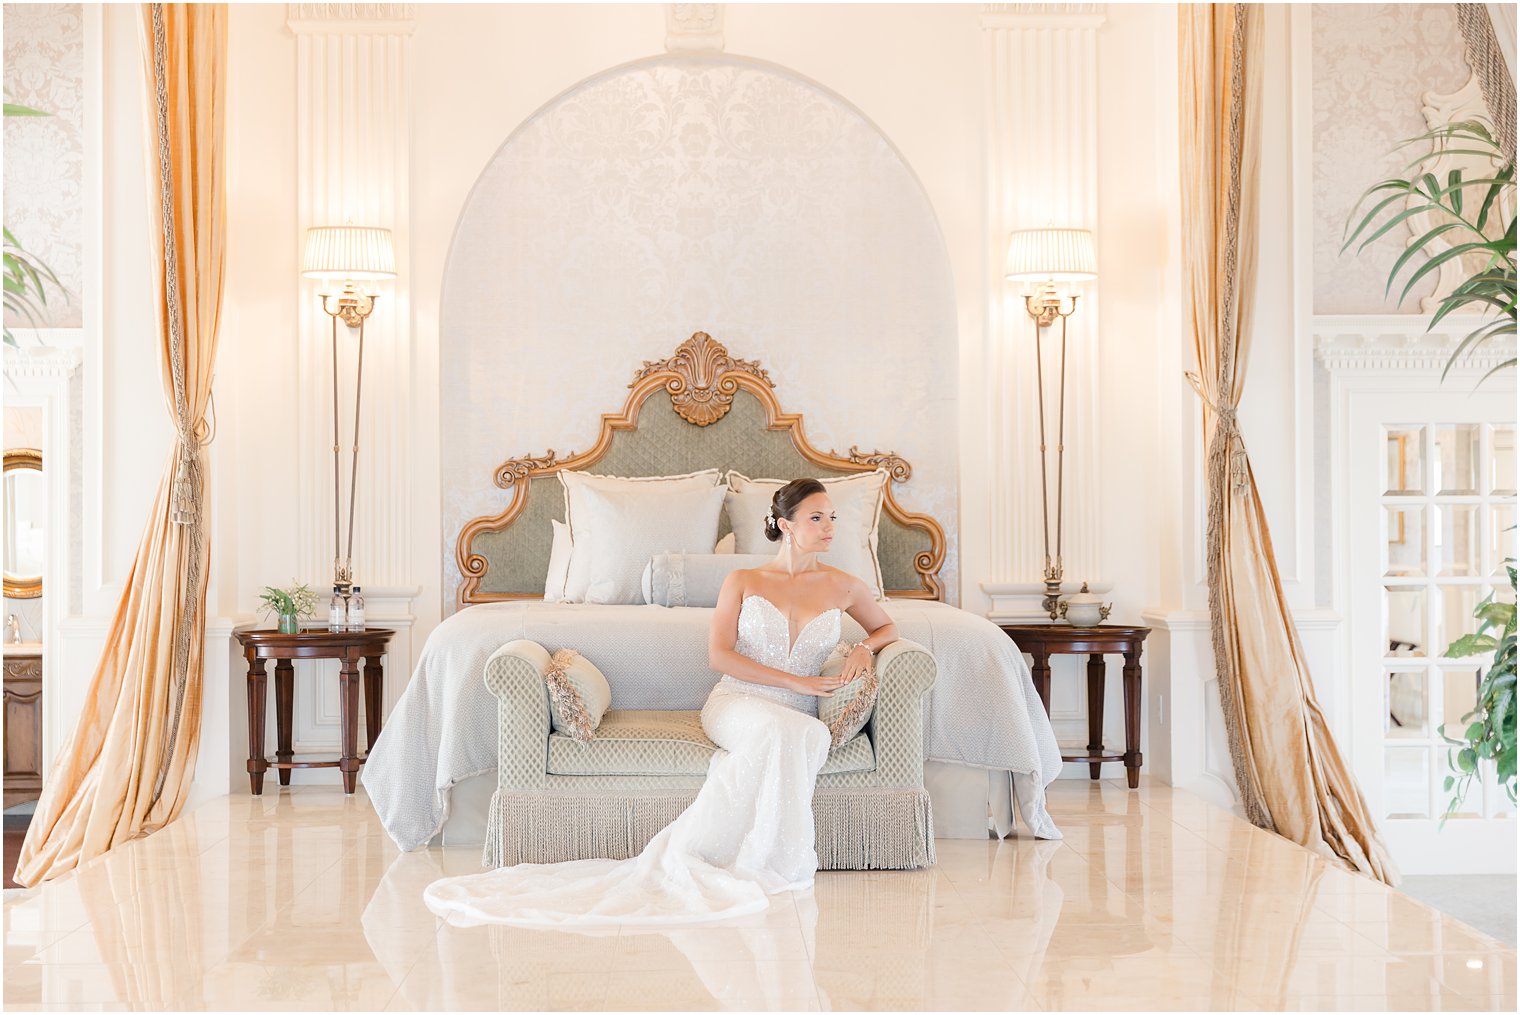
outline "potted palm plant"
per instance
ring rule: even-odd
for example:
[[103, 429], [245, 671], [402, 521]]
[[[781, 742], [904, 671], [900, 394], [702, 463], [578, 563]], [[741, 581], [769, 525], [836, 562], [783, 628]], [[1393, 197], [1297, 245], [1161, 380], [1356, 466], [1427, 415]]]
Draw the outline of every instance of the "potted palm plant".
[[[1407, 272], [1398, 302], [1402, 302], [1419, 282], [1454, 260], [1467, 268], [1467, 275], [1448, 295], [1441, 296], [1427, 326], [1427, 332], [1458, 311], [1478, 312], [1478, 320], [1449, 356], [1442, 378], [1460, 361], [1501, 336], [1516, 336], [1516, 234], [1514, 156], [1497, 142], [1484, 122], [1464, 119], [1405, 141], [1401, 147], [1429, 142], [1431, 150], [1408, 164], [1406, 176], [1374, 183], [1359, 199], [1348, 220], [1343, 252], [1359, 241], [1358, 252], [1403, 223], [1423, 222], [1424, 232], [1414, 238], [1390, 268], [1385, 296]], [[1513, 802], [1516, 793], [1516, 568], [1507, 560], [1512, 601], [1503, 603], [1490, 594], [1475, 610], [1479, 629], [1450, 644], [1444, 655], [1454, 658], [1493, 654], [1492, 662], [1479, 684], [1475, 708], [1456, 723], [1443, 723], [1439, 732], [1450, 745], [1451, 774], [1444, 782], [1452, 796], [1445, 817], [1455, 813], [1483, 761], [1493, 761], [1498, 779]], [[1429, 169], [1433, 163], [1446, 156], [1474, 156], [1484, 168], [1473, 174], [1451, 168], [1442, 179]], [[1489, 370], [1478, 383], [1517, 364], [1513, 356]], [[1440, 238], [1445, 247], [1432, 253], [1427, 247]]]
[[[4, 307], [7, 318], [25, 320], [31, 327], [37, 327], [43, 319], [47, 302], [47, 287], [50, 283], [67, 299], [68, 293], [55, 273], [44, 261], [26, 249], [6, 226], [3, 231], [3, 271]], [[4, 108], [4, 117], [38, 117], [51, 115], [44, 111], [9, 101], [8, 92]], [[3, 340], [6, 345], [17, 346], [17, 342], [8, 324], [3, 327]]]

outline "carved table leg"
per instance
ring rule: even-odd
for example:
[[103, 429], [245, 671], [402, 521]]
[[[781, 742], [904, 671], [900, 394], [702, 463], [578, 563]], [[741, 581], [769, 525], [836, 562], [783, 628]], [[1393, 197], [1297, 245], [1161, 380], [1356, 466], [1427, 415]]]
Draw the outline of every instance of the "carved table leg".
[[365, 657], [363, 671], [366, 724], [366, 756], [373, 747], [380, 734], [382, 727], [383, 669], [382, 658], [378, 656]]
[[[293, 710], [293, 665], [289, 659], [277, 659], [275, 670], [275, 690], [277, 721], [277, 742], [276, 761], [287, 763], [293, 759], [292, 742]], [[280, 786], [290, 786], [291, 769], [282, 768], [277, 771]]]
[[264, 660], [251, 651], [248, 654], [249, 670], [247, 679], [249, 738], [249, 759], [247, 763], [252, 795], [262, 795], [264, 774], [269, 766], [265, 757], [265, 720], [267, 684]]
[[1141, 696], [1142, 692], [1140, 658], [1142, 647], [1138, 645], [1124, 653], [1123, 682], [1125, 717], [1125, 761], [1128, 788], [1137, 788], [1143, 759], [1139, 747]]
[[341, 660], [340, 679], [340, 718], [342, 746], [339, 765], [346, 794], [352, 794], [356, 787], [356, 778], [360, 765], [357, 755], [357, 734], [360, 680], [358, 657], [346, 652]]
[[[1097, 754], [1103, 753], [1103, 721], [1106, 665], [1104, 655], [1100, 653], [1093, 653], [1088, 656], [1087, 679], [1087, 702], [1089, 734], [1087, 748], [1090, 753]], [[1101, 762], [1089, 762], [1090, 780], [1100, 779]]]
[[1030, 652], [1033, 660], [1032, 669], [1032, 679], [1048, 717], [1050, 706], [1050, 688], [1051, 674], [1049, 662], [1049, 652], [1041, 645]]

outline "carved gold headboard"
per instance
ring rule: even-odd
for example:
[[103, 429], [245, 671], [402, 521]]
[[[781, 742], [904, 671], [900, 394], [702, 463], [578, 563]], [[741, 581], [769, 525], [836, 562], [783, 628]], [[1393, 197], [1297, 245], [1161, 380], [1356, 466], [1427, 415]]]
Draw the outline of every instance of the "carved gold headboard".
[[[938, 575], [946, 556], [946, 532], [934, 518], [902, 510], [893, 493], [894, 487], [911, 479], [911, 464], [891, 452], [863, 452], [853, 445], [847, 455], [816, 450], [806, 439], [801, 415], [782, 412], [768, 374], [757, 362], [739, 359], [706, 333], [698, 332], [681, 344], [669, 360], [643, 363], [629, 386], [630, 393], [620, 414], [604, 414], [598, 439], [587, 452], [559, 456], [551, 449], [542, 455], [508, 459], [495, 470], [494, 483], [513, 495], [501, 514], [476, 518], [465, 524], [456, 543], [456, 558], [463, 580], [458, 591], [459, 604], [541, 598], [552, 539], [550, 519], [563, 519], [563, 498], [556, 474], [561, 468], [628, 476], [680, 474], [706, 468], [735, 469], [748, 476], [785, 479], [858, 473], [883, 468], [890, 474], [879, 531], [878, 555], [887, 596], [942, 600], [945, 592]], [[719, 536], [729, 530], [725, 517]]]

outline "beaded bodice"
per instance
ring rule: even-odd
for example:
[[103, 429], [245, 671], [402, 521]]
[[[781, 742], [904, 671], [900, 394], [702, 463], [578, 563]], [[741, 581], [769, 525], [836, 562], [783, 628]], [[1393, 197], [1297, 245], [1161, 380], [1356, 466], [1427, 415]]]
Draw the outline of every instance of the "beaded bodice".
[[[817, 615], [804, 626], [792, 644], [789, 621], [783, 612], [762, 595], [748, 595], [741, 604], [735, 651], [768, 667], [799, 676], [816, 676], [839, 642], [840, 636], [840, 609], [834, 608]], [[724, 675], [721, 680], [739, 687], [747, 693], [756, 693], [774, 699], [811, 715], [817, 715], [818, 698]]]

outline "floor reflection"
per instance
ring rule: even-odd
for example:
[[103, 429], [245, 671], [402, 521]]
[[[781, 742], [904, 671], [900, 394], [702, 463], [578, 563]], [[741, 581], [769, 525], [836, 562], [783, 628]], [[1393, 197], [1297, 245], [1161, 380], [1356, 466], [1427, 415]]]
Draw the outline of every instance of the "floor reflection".
[[605, 928], [589, 933], [445, 925], [425, 908], [421, 892], [432, 880], [479, 870], [478, 847], [397, 853], [364, 797], [315, 787], [212, 801], [152, 836], [124, 845], [61, 880], [5, 899], [4, 998], [6, 1007], [313, 1010], [583, 1009], [795, 1010], [886, 1009], [1340, 1009], [1515, 1010], [1515, 949], [1199, 800], [1164, 787], [1085, 784], [1052, 786], [1051, 801], [1066, 840], [940, 840], [937, 867], [911, 872], [821, 872], [811, 892], [775, 897], [768, 911], [733, 923], [678, 929]]

